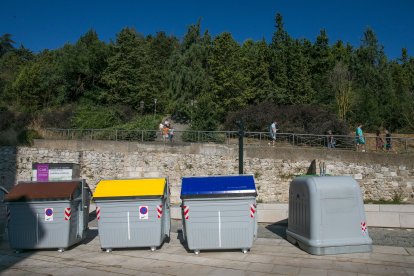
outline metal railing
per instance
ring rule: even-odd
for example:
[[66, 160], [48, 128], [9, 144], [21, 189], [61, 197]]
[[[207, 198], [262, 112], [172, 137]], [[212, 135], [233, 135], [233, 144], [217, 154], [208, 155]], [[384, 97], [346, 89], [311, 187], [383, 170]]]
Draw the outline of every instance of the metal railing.
[[[149, 142], [158, 143], [167, 143], [169, 139], [164, 139], [160, 131], [154, 130], [131, 130], [109, 129], [53, 129], [49, 128], [44, 130], [42, 134], [44, 138], [78, 140], [102, 140], [125, 141]], [[212, 143], [234, 145], [238, 143], [238, 131], [174, 131], [174, 143]], [[305, 134], [285, 133], [277, 133], [276, 146], [315, 147], [324, 148], [328, 148], [328, 135]], [[392, 138], [392, 148], [390, 151], [399, 153], [414, 152], [414, 138], [400, 137], [396, 136]], [[252, 146], [269, 146], [270, 141], [270, 136], [268, 132], [247, 132], [245, 134], [245, 144]], [[356, 140], [354, 135], [333, 135], [335, 142], [335, 149], [348, 150], [355, 150], [356, 146]], [[365, 136], [366, 144], [363, 150], [370, 151], [388, 151], [384, 149], [376, 149], [376, 136]]]

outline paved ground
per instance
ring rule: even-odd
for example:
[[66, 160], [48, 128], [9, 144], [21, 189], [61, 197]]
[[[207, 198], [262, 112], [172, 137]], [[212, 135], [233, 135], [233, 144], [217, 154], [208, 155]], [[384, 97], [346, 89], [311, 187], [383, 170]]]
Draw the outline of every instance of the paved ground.
[[[88, 236], [85, 241], [61, 253], [54, 250], [29, 250], [18, 254], [9, 248], [7, 242], [1, 242], [0, 247], [0, 275], [181, 275], [330, 275], [414, 275], [414, 232], [406, 229], [391, 229], [369, 228], [370, 234], [374, 241], [373, 252], [369, 253], [346, 254], [326, 256], [316, 256], [308, 254], [287, 242], [285, 236], [286, 224], [259, 224], [259, 236], [249, 253], [244, 254], [239, 250], [221, 252], [217, 251], [201, 251], [200, 255], [196, 255], [186, 249], [182, 238], [181, 227], [181, 221], [173, 220], [171, 241], [165, 244], [155, 252], [151, 252], [149, 248], [113, 250], [110, 254], [101, 250], [94, 214], [92, 212]], [[380, 244], [389, 244], [394, 246], [385, 246]]]
[[372, 253], [347, 254], [327, 256], [314, 256], [306, 253], [282, 239], [268, 238], [259, 238], [254, 244], [252, 250], [245, 255], [238, 250], [225, 252], [211, 251], [203, 251], [198, 255], [188, 252], [181, 243], [181, 233], [173, 233], [170, 243], [164, 244], [161, 249], [153, 252], [146, 248], [142, 249], [115, 250], [110, 253], [101, 251], [96, 229], [89, 231], [89, 236], [86, 241], [62, 253], [52, 250], [25, 251], [24, 253], [16, 254], [4, 243], [0, 247], [0, 269], [1, 275], [161, 275], [307, 275], [414, 275], [414, 248], [410, 248], [383, 246], [375, 246]]

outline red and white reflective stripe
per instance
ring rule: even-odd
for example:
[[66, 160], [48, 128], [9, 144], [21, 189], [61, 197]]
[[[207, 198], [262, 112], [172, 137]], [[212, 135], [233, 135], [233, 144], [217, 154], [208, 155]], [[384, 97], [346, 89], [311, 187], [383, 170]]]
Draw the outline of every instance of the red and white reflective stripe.
[[64, 215], [64, 219], [67, 221], [71, 219], [71, 208], [65, 208]]
[[100, 207], [96, 207], [96, 214], [97, 220], [100, 220]]
[[361, 229], [364, 234], [367, 232], [367, 226], [365, 221], [362, 221], [361, 224]]
[[158, 218], [161, 218], [163, 213], [162, 207], [164, 206], [160, 205], [158, 206], [157, 207], [157, 212]]
[[189, 218], [189, 206], [184, 206], [183, 204], [183, 210], [185, 219], [188, 220]]
[[256, 204], [251, 204], [250, 207], [250, 214], [251, 218], [254, 218], [255, 217], [256, 209]]

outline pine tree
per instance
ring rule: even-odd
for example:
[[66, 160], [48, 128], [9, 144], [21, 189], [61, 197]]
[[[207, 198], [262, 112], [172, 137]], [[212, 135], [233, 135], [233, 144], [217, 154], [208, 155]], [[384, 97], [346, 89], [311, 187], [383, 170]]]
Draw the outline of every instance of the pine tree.
[[272, 38], [272, 42], [270, 45], [271, 52], [270, 53], [270, 66], [269, 71], [270, 78], [274, 85], [275, 93], [272, 98], [273, 101], [280, 104], [284, 104], [289, 103], [290, 100], [287, 98], [288, 82], [288, 57], [287, 48], [289, 44], [291, 39], [287, 33], [284, 28], [283, 19], [282, 15], [278, 12], [275, 17], [275, 31]]

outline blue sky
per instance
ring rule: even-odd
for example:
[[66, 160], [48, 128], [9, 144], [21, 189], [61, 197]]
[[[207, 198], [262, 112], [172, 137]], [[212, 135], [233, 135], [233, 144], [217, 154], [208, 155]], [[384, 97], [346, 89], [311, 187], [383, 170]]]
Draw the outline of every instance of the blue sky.
[[320, 29], [325, 28], [331, 44], [340, 39], [358, 47], [365, 29], [369, 26], [375, 31], [380, 42], [385, 48], [385, 53], [392, 59], [398, 58], [403, 47], [407, 48], [409, 55], [414, 56], [414, 0], [349, 0], [345, 1], [335, 0], [272, 0], [209, 1], [179, 0], [138, 1], [120, 0], [116, 1], [76, 0], [69, 1], [59, 0], [13, 1], [9, 0], [1, 3], [0, 20], [0, 34], [11, 33], [15, 41], [36, 52], [45, 49], [56, 49], [68, 42], [72, 43], [90, 29], [95, 29], [101, 39], [107, 41], [116, 39], [116, 34], [124, 27], [134, 27], [137, 31], [146, 35], [161, 31], [182, 38], [190, 24], [196, 23], [198, 19], [202, 18], [202, 30], [208, 29], [213, 36], [226, 31], [232, 33], [233, 37], [241, 43], [247, 39], [259, 40], [264, 37], [269, 42], [274, 31], [274, 16], [277, 11], [283, 15], [286, 30], [293, 38], [307, 38], [314, 41]]

